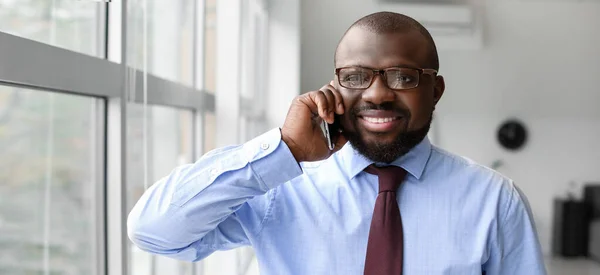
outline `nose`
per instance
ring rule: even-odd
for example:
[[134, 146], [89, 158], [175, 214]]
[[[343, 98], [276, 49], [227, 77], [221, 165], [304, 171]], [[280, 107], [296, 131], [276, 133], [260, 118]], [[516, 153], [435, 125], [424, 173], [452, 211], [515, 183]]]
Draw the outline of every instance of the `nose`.
[[378, 105], [382, 104], [386, 102], [390, 102], [395, 100], [395, 94], [393, 90], [389, 89], [387, 85], [383, 76], [378, 74], [374, 76], [373, 82], [370, 87], [363, 91], [362, 95], [362, 99], [367, 102], [374, 103], [372, 104]]

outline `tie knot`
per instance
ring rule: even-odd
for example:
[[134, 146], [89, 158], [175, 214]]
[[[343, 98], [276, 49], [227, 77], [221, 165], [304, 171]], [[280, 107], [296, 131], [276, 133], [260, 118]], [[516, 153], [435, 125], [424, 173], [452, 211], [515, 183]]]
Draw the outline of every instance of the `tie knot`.
[[372, 174], [377, 175], [379, 179], [379, 193], [388, 191], [389, 192], [396, 192], [396, 191], [406, 175], [407, 171], [402, 168], [397, 166], [393, 166], [378, 167], [372, 164], [365, 168], [365, 172]]

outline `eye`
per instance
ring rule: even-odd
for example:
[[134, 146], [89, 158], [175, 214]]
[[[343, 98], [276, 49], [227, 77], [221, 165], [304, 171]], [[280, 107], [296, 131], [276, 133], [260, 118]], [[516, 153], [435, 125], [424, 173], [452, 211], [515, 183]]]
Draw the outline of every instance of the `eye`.
[[350, 87], [360, 87], [364, 85], [364, 83], [368, 81], [368, 76], [369, 75], [358, 72], [360, 73], [355, 73], [347, 74], [343, 79], [344, 84]]
[[344, 80], [347, 81], [362, 81], [363, 77], [359, 74], [350, 74], [349, 76], [348, 74]]
[[407, 84], [413, 82], [414, 80], [413, 76], [400, 74], [398, 76], [397, 74], [396, 81], [399, 83]]

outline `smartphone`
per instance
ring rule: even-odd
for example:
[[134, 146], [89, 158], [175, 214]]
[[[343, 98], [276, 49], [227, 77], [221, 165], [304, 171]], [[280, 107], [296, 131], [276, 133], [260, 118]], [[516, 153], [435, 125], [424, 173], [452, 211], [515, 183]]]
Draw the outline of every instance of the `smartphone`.
[[323, 119], [320, 126], [326, 139], [329, 150], [334, 150], [335, 146], [335, 138], [340, 134], [339, 131], [340, 127], [339, 126], [339, 116], [335, 115], [333, 124], [329, 124], [324, 120]]

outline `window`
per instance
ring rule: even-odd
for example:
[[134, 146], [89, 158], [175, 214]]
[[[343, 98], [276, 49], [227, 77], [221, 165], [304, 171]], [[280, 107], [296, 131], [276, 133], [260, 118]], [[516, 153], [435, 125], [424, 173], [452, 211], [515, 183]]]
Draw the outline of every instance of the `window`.
[[[162, 78], [191, 86], [193, 82], [193, 67], [194, 57], [193, 52], [194, 44], [194, 0], [188, 0], [170, 1], [154, 0], [128, 2], [129, 7], [128, 14], [128, 25], [129, 29], [128, 36], [128, 64], [133, 67], [142, 70], [144, 62], [144, 51], [147, 50], [147, 64], [148, 72]], [[147, 36], [144, 40], [144, 3], [147, 3], [146, 12], [147, 20]], [[144, 41], [148, 42], [144, 49]]]
[[99, 176], [103, 171], [97, 168], [102, 162], [102, 155], [98, 155], [104, 133], [98, 126], [96, 116], [99, 112], [99, 99], [88, 97], [51, 93], [4, 86], [0, 86], [0, 150], [2, 154], [0, 161], [0, 273], [5, 275], [30, 274], [40, 274], [47, 269], [52, 274], [70, 275], [83, 274], [94, 274], [96, 267], [95, 259], [98, 228], [102, 226], [97, 210], [101, 207], [102, 191]]
[[208, 113], [205, 113], [204, 122], [204, 142], [203, 147], [205, 152], [208, 152], [216, 148], [216, 140], [215, 142], [216, 134], [216, 119], [214, 113], [210, 112], [206, 112]]
[[[239, 28], [238, 16], [246, 17], [242, 1], [224, 17], [220, 13], [229, 9], [217, 8], [218, 0], [191, 0], [171, 1], [149, 0], [127, 1], [127, 7], [120, 1], [75, 0], [0, 0], [0, 46], [0, 65], [0, 148], [4, 156], [0, 159], [0, 257], [0, 274], [109, 275], [132, 275], [172, 274], [176, 275], [219, 274], [220, 265], [208, 271], [201, 266], [212, 266], [207, 262], [194, 264], [141, 252], [124, 238], [126, 214], [148, 186], [166, 175], [176, 166], [193, 161], [219, 145], [215, 130], [224, 124], [216, 109], [234, 113], [233, 120], [238, 119], [240, 94], [256, 103], [264, 84], [263, 65], [264, 50], [259, 41], [265, 39], [264, 32], [255, 40], [244, 42], [252, 50], [235, 52], [226, 65], [236, 69], [235, 73], [218, 81], [242, 84], [241, 75], [251, 76], [251, 90], [225, 89], [216, 95], [217, 79], [217, 64], [218, 34], [226, 34], [226, 41], [239, 41], [239, 33], [218, 30]], [[224, 262], [235, 264], [238, 271], [246, 268], [253, 257], [250, 248], [234, 251]], [[241, 118], [244, 127], [256, 130], [257, 117], [243, 114]], [[226, 140], [244, 141], [248, 135], [241, 135], [234, 125]], [[217, 96], [236, 103], [227, 108], [215, 106]], [[256, 55], [246, 65], [238, 56]], [[246, 74], [239, 71], [257, 69], [262, 72]], [[258, 29], [250, 26], [242, 31], [252, 32]], [[143, 69], [147, 69], [147, 77], [141, 77]]]
[[[144, 165], [148, 165], [147, 174], [147, 184], [152, 184], [170, 172], [174, 167], [192, 162], [192, 112], [168, 107], [149, 105], [146, 109], [146, 133], [144, 133], [144, 109], [142, 104], [130, 104], [128, 111], [128, 167], [130, 171], [128, 179], [128, 187], [130, 194], [128, 209], [131, 209], [144, 191]], [[143, 152], [147, 149], [147, 153]]]
[[[146, 188], [168, 174], [174, 167], [192, 162], [192, 119], [193, 115], [190, 111], [151, 105], [146, 107], [146, 119], [144, 123], [144, 107], [140, 104], [130, 104], [128, 111], [128, 178], [127, 182], [128, 196], [128, 213], [146, 189]], [[131, 275], [171, 274], [176, 275], [191, 275], [192, 264], [173, 260], [162, 256], [154, 256], [144, 252], [131, 245]]]
[[204, 10], [204, 36], [203, 55], [204, 59], [203, 80], [203, 88], [208, 92], [214, 94], [216, 90], [216, 67], [217, 59], [216, 61], [217, 53], [217, 0], [206, 0]]
[[242, 71], [242, 81], [240, 98], [241, 102], [240, 106], [241, 110], [240, 125], [240, 141], [246, 141], [266, 131], [266, 106], [266, 96], [265, 92], [267, 88], [267, 55], [266, 51], [267, 47], [267, 12], [261, 1], [257, 0], [246, 1], [244, 22], [242, 25], [242, 40], [243, 46], [242, 65], [244, 69]]
[[75, 51], [95, 56], [102, 55], [101, 46], [103, 34], [101, 22], [103, 5], [94, 1], [56, 0], [0, 0], [0, 31]]

